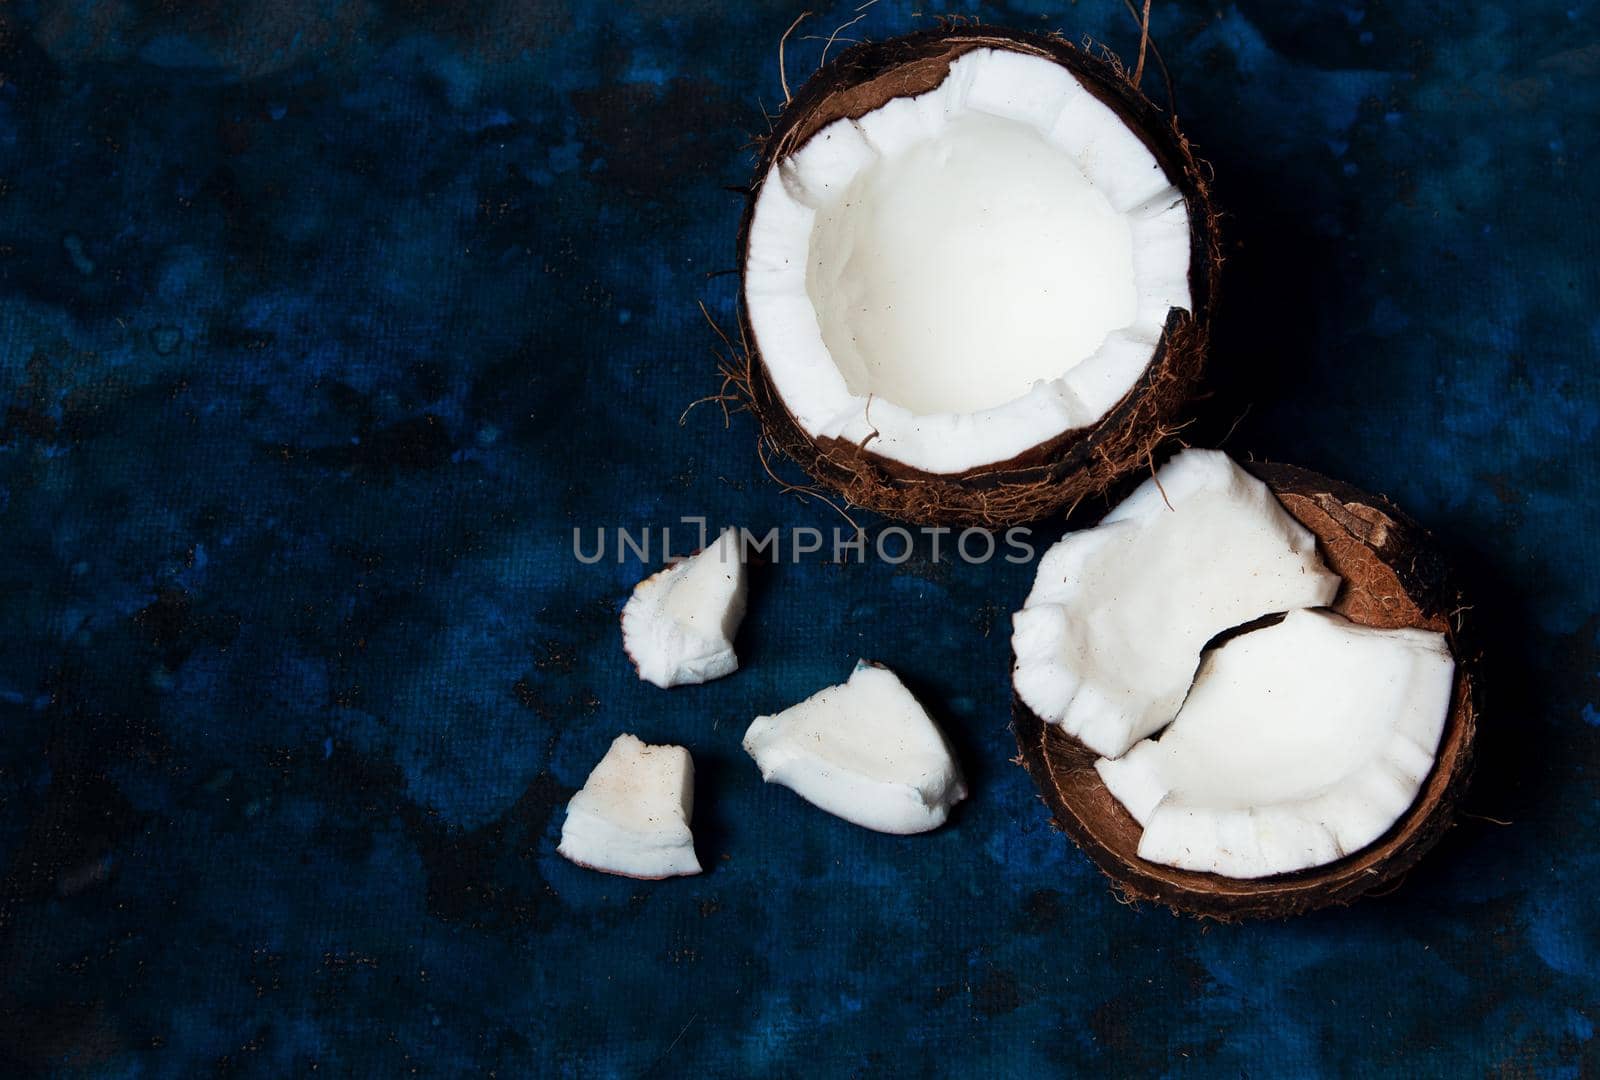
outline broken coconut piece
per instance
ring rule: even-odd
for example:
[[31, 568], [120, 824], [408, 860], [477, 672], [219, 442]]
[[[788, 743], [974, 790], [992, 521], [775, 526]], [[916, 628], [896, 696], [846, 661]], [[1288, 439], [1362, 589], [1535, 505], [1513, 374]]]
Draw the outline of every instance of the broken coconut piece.
[[1411, 628], [1443, 634], [1456, 663], [1451, 702], [1432, 768], [1414, 800], [1393, 827], [1368, 846], [1332, 863], [1294, 873], [1255, 878], [1231, 878], [1154, 863], [1138, 855], [1143, 829], [1111, 794], [1085, 747], [1013, 697], [1012, 722], [1021, 762], [1037, 785], [1053, 821], [1098, 865], [1125, 899], [1154, 901], [1177, 911], [1226, 921], [1292, 915], [1393, 889], [1447, 831], [1471, 779], [1479, 711], [1473, 657], [1477, 655], [1468, 605], [1430, 535], [1389, 501], [1330, 478], [1294, 466], [1252, 462], [1245, 468], [1268, 485], [1286, 511], [1317, 536], [1320, 553], [1345, 582], [1331, 609], [1358, 624], [1383, 629]]
[[662, 688], [702, 683], [731, 674], [739, 666], [732, 642], [746, 609], [746, 577], [738, 529], [728, 528], [706, 549], [641, 581], [622, 610], [621, 623], [624, 648], [642, 679]]
[[1032, 592], [1013, 618], [1014, 690], [1027, 707], [1101, 755], [1115, 757], [1174, 718], [1190, 686], [1204, 646], [1217, 634], [1267, 614], [1330, 603], [1341, 582], [1319, 559], [1313, 535], [1292, 518], [1264, 485], [1219, 451], [1185, 450], [1174, 456], [1095, 527], [1068, 534], [1041, 558]]
[[1415, 629], [1377, 629], [1360, 626], [1334, 613], [1292, 611], [1281, 622], [1235, 637], [1207, 655], [1183, 708], [1158, 740], [1142, 740], [1118, 760], [1102, 758], [1095, 765], [1110, 792], [1144, 828], [1137, 854], [1151, 862], [1236, 878], [1256, 878], [1324, 865], [1363, 849], [1387, 831], [1412, 804], [1433, 765], [1451, 698], [1455, 666], [1443, 634]]
[[886, 833], [909, 834], [934, 830], [946, 820], [949, 808], [966, 797], [966, 786], [943, 735], [923, 707], [890, 669], [859, 660], [847, 683], [829, 687], [779, 714], [756, 717], [746, 733], [742, 745], [756, 762], [765, 781], [781, 784], [820, 808], [863, 827]]
[[850, 49], [807, 81], [766, 140], [741, 238], [744, 329], [752, 404], [770, 440], [853, 503], [916, 520], [1006, 524], [1030, 519], [1102, 489], [1142, 460], [1157, 428], [1181, 411], [1202, 365], [1218, 252], [1205, 176], [1174, 126], [1113, 66], [1059, 39], [982, 27], [945, 27]]
[[686, 748], [672, 745], [649, 745], [630, 734], [619, 735], [567, 806], [558, 853], [585, 868], [641, 879], [656, 879], [701, 873], [690, 829], [693, 805], [693, 762]]

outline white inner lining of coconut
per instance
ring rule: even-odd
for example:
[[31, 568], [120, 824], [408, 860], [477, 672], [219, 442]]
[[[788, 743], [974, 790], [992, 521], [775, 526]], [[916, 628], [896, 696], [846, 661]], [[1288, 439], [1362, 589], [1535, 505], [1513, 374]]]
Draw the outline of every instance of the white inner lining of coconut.
[[1292, 518], [1267, 488], [1220, 451], [1185, 450], [1174, 456], [1095, 527], [1068, 534], [1041, 557], [1033, 587], [1022, 609], [1013, 615], [1014, 688], [1025, 704], [1044, 720], [1058, 724], [1095, 752], [1113, 758], [1173, 719], [1190, 687], [1204, 646], [1219, 633], [1271, 613], [1331, 603], [1341, 580], [1321, 563], [1312, 534]]
[[786, 786], [819, 808], [868, 829], [907, 835], [935, 829], [946, 820], [949, 808], [966, 797], [965, 783], [944, 736], [918, 700], [890, 669], [859, 660], [847, 682], [826, 688], [778, 714], [756, 717], [747, 731], [742, 744], [760, 768], [764, 780]]
[[1096, 767], [1111, 792], [1144, 827], [1138, 855], [1153, 862], [1238, 878], [1255, 878], [1323, 865], [1367, 846], [1384, 834], [1414, 801], [1432, 767], [1446, 719], [1453, 685], [1454, 663], [1442, 634], [1413, 629], [1379, 630], [1360, 626], [1327, 611], [1291, 611], [1281, 623], [1238, 636], [1207, 655], [1183, 708], [1157, 741], [1143, 740], [1119, 760], [1100, 759]]
[[739, 531], [729, 527], [706, 549], [641, 581], [624, 606], [620, 619], [624, 647], [642, 679], [663, 688], [702, 683], [731, 674], [739, 665], [733, 642], [746, 609], [746, 576]]
[[701, 873], [690, 828], [693, 808], [693, 762], [687, 750], [677, 745], [648, 745], [629, 733], [618, 736], [568, 805], [557, 853], [584, 867], [635, 878], [652, 879]]
[[952, 473], [1003, 461], [1067, 431], [1093, 425], [1127, 394], [1147, 367], [1171, 308], [1189, 309], [1190, 232], [1185, 202], [1142, 140], [1065, 69], [1041, 57], [981, 48], [958, 57], [940, 86], [920, 96], [895, 99], [859, 119], [830, 123], [767, 174], [751, 221], [745, 278], [749, 320], [766, 368], [789, 411], [812, 438], [871, 439], [873, 452], [932, 473]]

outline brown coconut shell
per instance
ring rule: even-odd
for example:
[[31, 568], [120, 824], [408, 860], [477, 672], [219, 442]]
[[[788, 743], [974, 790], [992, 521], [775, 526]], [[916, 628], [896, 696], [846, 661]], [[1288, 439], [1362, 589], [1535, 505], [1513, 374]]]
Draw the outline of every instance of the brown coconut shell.
[[1093, 767], [1097, 755], [1013, 697], [1013, 727], [1023, 764], [1039, 788], [1056, 826], [1066, 832], [1129, 899], [1154, 901], [1177, 911], [1224, 921], [1293, 915], [1329, 905], [1346, 904], [1395, 884], [1448, 829], [1470, 777], [1477, 720], [1473, 659], [1461, 640], [1463, 603], [1427, 533], [1387, 501], [1303, 469], [1284, 465], [1252, 464], [1244, 466], [1270, 486], [1289, 513], [1316, 536], [1323, 559], [1345, 580], [1332, 609], [1362, 625], [1385, 628], [1416, 627], [1444, 633], [1457, 665], [1451, 705], [1432, 771], [1412, 807], [1375, 843], [1338, 861], [1301, 872], [1249, 880], [1182, 870], [1146, 861], [1137, 855], [1142, 828], [1110, 793]]
[[1204, 366], [1222, 256], [1206, 166], [1198, 160], [1175, 122], [1142, 94], [1116, 59], [1097, 55], [1058, 36], [972, 25], [938, 27], [888, 40], [854, 45], [814, 74], [791, 99], [762, 145], [739, 236], [740, 265], [747, 263], [749, 229], [762, 184], [773, 164], [792, 154], [828, 123], [872, 112], [894, 98], [925, 93], [942, 82], [955, 58], [975, 48], [999, 48], [1040, 56], [1062, 65], [1138, 134], [1186, 200], [1191, 228], [1190, 282], [1193, 313], [1173, 310], [1148, 366], [1133, 388], [1095, 426], [1066, 432], [1007, 461], [956, 474], [931, 474], [879, 456], [870, 444], [809, 437], [789, 412], [769, 377], [741, 295], [740, 324], [745, 363], [732, 377], [761, 424], [764, 439], [849, 503], [912, 522], [1002, 526], [1034, 520], [1102, 492], [1148, 460], [1163, 440], [1187, 422], [1186, 410]]

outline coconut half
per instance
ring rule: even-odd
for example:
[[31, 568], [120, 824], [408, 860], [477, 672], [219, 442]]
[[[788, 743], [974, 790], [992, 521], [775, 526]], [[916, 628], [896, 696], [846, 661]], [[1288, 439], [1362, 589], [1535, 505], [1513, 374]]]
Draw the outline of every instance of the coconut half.
[[1102, 756], [1115, 757], [1173, 719], [1190, 688], [1204, 645], [1219, 633], [1268, 614], [1330, 603], [1341, 583], [1317, 555], [1314, 536], [1287, 513], [1264, 485], [1219, 451], [1185, 450], [1174, 456], [1096, 526], [1068, 534], [1041, 557], [1032, 591], [1013, 619], [1013, 682], [1016, 694], [1033, 711]]
[[860, 660], [846, 683], [828, 688], [778, 714], [757, 717], [747, 731], [742, 744], [760, 768], [764, 781], [784, 785], [821, 809], [863, 827], [884, 833], [909, 834], [934, 830], [946, 820], [950, 807], [966, 797], [967, 789], [946, 740], [928, 713], [890, 669]]
[[[1330, 608], [1348, 624], [1322, 612], [1292, 612], [1276, 627], [1243, 628], [1212, 652], [1184, 708], [1194, 712], [1118, 762], [1100, 766], [1100, 756], [1013, 696], [1013, 724], [1023, 764], [1039, 787], [1053, 818], [1130, 899], [1150, 899], [1180, 911], [1224, 920], [1287, 915], [1357, 899], [1396, 881], [1444, 834], [1470, 776], [1476, 723], [1475, 684], [1462, 634], [1462, 601], [1428, 535], [1387, 501], [1291, 466], [1250, 464], [1247, 471], [1265, 483], [1286, 512], [1315, 536], [1322, 559], [1344, 582]], [[1342, 743], [1318, 697], [1345, 701]], [[1268, 692], [1293, 698], [1284, 709], [1263, 704]], [[1182, 808], [1162, 825], [1163, 805]], [[1324, 837], [1312, 825], [1339, 823]], [[1245, 802], [1265, 813], [1238, 813]]]
[[1282, 621], [1235, 637], [1208, 655], [1179, 714], [1157, 740], [1142, 740], [1119, 759], [1100, 758], [1095, 767], [1110, 792], [1144, 828], [1137, 854], [1150, 862], [1239, 878], [1257, 878], [1324, 865], [1365, 847], [1388, 830], [1412, 803], [1431, 769], [1450, 701], [1455, 666], [1442, 633], [1409, 628], [1387, 630], [1360, 626], [1328, 611], [1291, 611]]
[[744, 331], [752, 403], [768, 439], [854, 503], [908, 519], [1002, 524], [1030, 519], [1102, 489], [1142, 459], [1182, 407], [1201, 366], [1218, 257], [1207, 186], [1185, 140], [1118, 69], [1057, 38], [971, 27], [943, 28], [852, 48], [813, 77], [787, 107], [764, 147], [741, 239]]
[[568, 805], [557, 853], [585, 868], [640, 879], [657, 879], [701, 873], [690, 829], [693, 805], [693, 762], [687, 750], [677, 745], [647, 745], [631, 734], [619, 735]]
[[739, 531], [731, 528], [721, 532], [716, 542], [702, 551], [641, 581], [621, 611], [621, 628], [624, 648], [642, 679], [662, 688], [702, 683], [728, 675], [739, 667], [733, 642], [746, 608], [746, 574]]

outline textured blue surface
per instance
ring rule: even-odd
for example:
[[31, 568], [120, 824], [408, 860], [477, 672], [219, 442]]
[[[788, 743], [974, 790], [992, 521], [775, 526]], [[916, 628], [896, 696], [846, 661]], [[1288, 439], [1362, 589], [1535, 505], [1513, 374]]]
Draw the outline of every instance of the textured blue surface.
[[[1214, 165], [1231, 243], [1212, 415], [1194, 436], [1250, 452], [1307, 465], [1393, 496], [1435, 531], [1465, 572], [1492, 648], [1484, 761], [1463, 822], [1394, 895], [1287, 923], [1221, 928], [1121, 906], [1085, 858], [1049, 830], [1007, 734], [1007, 620], [1032, 572], [1009, 564], [787, 565], [758, 574], [736, 677], [666, 694], [634, 679], [620, 650], [614, 614], [641, 564], [576, 565], [571, 527], [668, 525], [685, 513], [741, 524], [833, 527], [831, 511], [784, 495], [761, 474], [749, 417], [683, 407], [717, 385], [699, 300], [731, 324], [734, 241], [752, 134], [780, 101], [776, 42], [798, 10], [788, 3], [431, 4], [243, 0], [194, 6], [18, 2], [0, 6], [0, 1054], [8, 1073], [62, 1069], [108, 1075], [485, 1073], [754, 1075], [1102, 1071], [1110, 1075], [1578, 1075], [1598, 1069], [1600, 592], [1595, 434], [1600, 421], [1599, 20], [1593, 3], [1156, 3], [1154, 21], [1189, 133]], [[746, 720], [843, 677], [859, 654], [889, 662], [937, 705], [975, 792], [947, 829], [909, 840], [865, 833], [764, 785], [737, 745]], [[584, 872], [554, 856], [562, 805], [615, 733], [687, 743], [698, 761], [702, 878], [640, 885]], [[1137, 40], [1119, 3], [983, 5], [987, 20], [1100, 38], [1130, 56]], [[790, 79], [811, 68], [849, 4], [812, 19], [789, 44]], [[922, 26], [941, 7], [883, 0], [846, 37]]]

